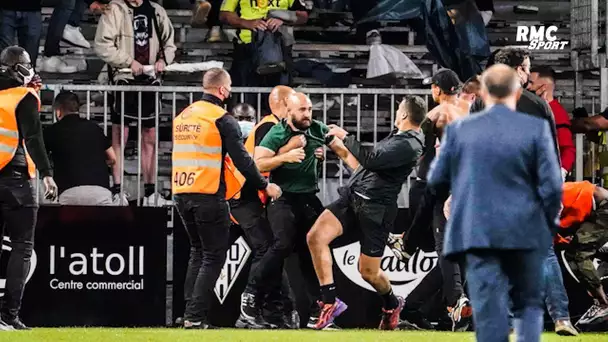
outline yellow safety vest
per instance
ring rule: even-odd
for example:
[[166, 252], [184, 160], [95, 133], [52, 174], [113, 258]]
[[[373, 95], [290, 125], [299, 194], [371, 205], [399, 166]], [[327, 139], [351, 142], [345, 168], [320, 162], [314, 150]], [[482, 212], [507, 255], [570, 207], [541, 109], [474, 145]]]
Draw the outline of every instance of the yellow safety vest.
[[[18, 105], [27, 94], [32, 94], [36, 97], [38, 104], [38, 110], [40, 110], [41, 102], [36, 92], [32, 89], [25, 87], [16, 87], [0, 91], [0, 169], [2, 169], [10, 163], [14, 156], [19, 145], [19, 133], [16, 116], [16, 110]], [[25, 151], [28, 173], [31, 178], [35, 178], [36, 174], [36, 166], [28, 153], [25, 144], [25, 140], [22, 143]]]

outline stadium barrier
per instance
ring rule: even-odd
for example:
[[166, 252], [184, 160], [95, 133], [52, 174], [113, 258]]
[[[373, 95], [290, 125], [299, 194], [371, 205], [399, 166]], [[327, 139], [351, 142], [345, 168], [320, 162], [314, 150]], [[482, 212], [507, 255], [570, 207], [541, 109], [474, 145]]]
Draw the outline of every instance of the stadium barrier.
[[[189, 242], [180, 221], [171, 226], [168, 210], [164, 208], [41, 206], [39, 213], [34, 253], [26, 287], [21, 315], [24, 321], [33, 326], [47, 327], [100, 326], [122, 327], [170, 325], [184, 310], [183, 287], [189, 251]], [[343, 236], [333, 244], [334, 272], [339, 297], [349, 305], [349, 309], [336, 321], [343, 328], [373, 328], [378, 326], [381, 301], [360, 276], [357, 269], [360, 248], [355, 236]], [[224, 327], [233, 326], [239, 314], [240, 295], [245, 287], [250, 267], [251, 249], [238, 226], [232, 226], [231, 237], [234, 242], [227, 254], [227, 260], [215, 286], [210, 318], [212, 323]], [[431, 275], [437, 262], [436, 253], [418, 250], [407, 264], [398, 261], [387, 248], [380, 266], [387, 272], [396, 294], [405, 297], [420, 285], [424, 277], [437, 276], [437, 270]], [[557, 251], [570, 301], [570, 312], [574, 321], [591, 306], [591, 299], [563, 264], [562, 251]], [[297, 306], [304, 326], [310, 308], [306, 300], [304, 284], [296, 256], [291, 256], [285, 265], [294, 292], [298, 299]], [[421, 309], [433, 322], [446, 313], [439, 288], [435, 294], [424, 299]], [[5, 286], [6, 257], [11, 251], [11, 242], [5, 239], [2, 244], [3, 256], [0, 268], [0, 297]], [[407, 217], [400, 215], [396, 224], [402, 228], [409, 223]], [[601, 269], [604, 285], [608, 287], [608, 271], [605, 266]]]
[[[143, 93], [153, 93], [155, 98], [155, 113], [154, 117], [157, 133], [154, 163], [157, 176], [155, 185], [157, 192], [168, 195], [170, 191], [171, 120], [190, 104], [199, 99], [202, 94], [202, 87], [85, 85], [63, 84], [46, 84], [42, 90], [42, 96], [51, 91], [56, 96], [61, 90], [77, 92], [85, 100], [81, 114], [87, 118], [99, 122], [108, 137], [111, 133], [110, 117], [114, 92], [122, 92], [128, 96], [136, 97], [140, 105]], [[408, 95], [423, 96], [428, 106], [432, 105], [430, 89], [374, 89], [342, 88], [297, 88], [312, 98], [315, 108], [313, 114], [314, 118], [325, 122], [339, 125], [356, 134], [357, 138], [370, 147], [387, 135], [393, 126], [395, 112], [402, 97]], [[136, 124], [132, 130], [128, 141], [121, 132], [121, 143], [124, 161], [120, 172], [125, 175], [122, 184], [127, 193], [131, 193], [132, 204], [141, 205], [143, 193], [141, 159], [141, 141], [138, 137], [142, 126], [140, 110]], [[330, 155], [323, 161], [319, 196], [324, 204], [332, 202], [337, 196], [337, 188], [344, 184], [350, 173], [342, 161]], [[258, 121], [263, 113], [267, 96], [272, 88], [242, 87], [233, 87], [233, 93], [238, 102], [254, 103], [258, 114]], [[576, 136], [577, 158], [574, 173], [577, 180], [583, 179], [583, 135]], [[409, 208], [407, 193], [413, 173], [399, 196], [399, 208]], [[41, 183], [37, 182], [35, 186], [38, 200], [42, 203], [46, 203], [40, 190]], [[556, 90], [555, 95], [560, 100], [572, 95]], [[592, 113], [598, 108], [605, 108], [596, 106], [597, 97], [592, 97]], [[48, 122], [53, 122], [57, 119], [53, 114]], [[124, 128], [124, 110], [121, 115]], [[591, 179], [596, 179], [594, 170]], [[45, 106], [46, 112], [52, 111]], [[124, 102], [118, 106], [124, 108]], [[595, 159], [591, 158], [592, 165]]]
[[[141, 108], [143, 93], [154, 93], [156, 101], [154, 120], [157, 133], [154, 163], [156, 172], [156, 190], [161, 193], [170, 191], [171, 120], [190, 104], [200, 98], [203, 90], [199, 87], [131, 86], [51, 84], [43, 86], [42, 93], [52, 91], [55, 96], [61, 91], [72, 91], [80, 94], [86, 101], [80, 113], [88, 119], [97, 121], [103, 128], [106, 135], [111, 136], [111, 122], [110, 118], [113, 93], [118, 92], [138, 98], [138, 108]], [[432, 102], [429, 89], [383, 89], [297, 88], [311, 97], [316, 108], [313, 112], [314, 118], [324, 122], [337, 124], [344, 127], [352, 132], [356, 132], [357, 138], [370, 147], [389, 133], [393, 126], [395, 112], [402, 97], [408, 95], [422, 96], [428, 104]], [[140, 206], [143, 193], [141, 159], [141, 139], [133, 138], [140, 136], [142, 124], [141, 110], [137, 114], [137, 125], [131, 128], [130, 141], [136, 140], [134, 144], [130, 144], [121, 132], [121, 144], [124, 162], [121, 168], [125, 180], [121, 184], [127, 192], [133, 195], [133, 204]], [[323, 161], [319, 196], [326, 205], [337, 197], [337, 188], [343, 185], [351, 173], [341, 161], [330, 156]], [[259, 120], [264, 111], [267, 96], [273, 88], [253, 88], [233, 87], [232, 92], [239, 102], [255, 102]], [[401, 208], [408, 208], [407, 193], [408, 181], [400, 197], [399, 204]], [[121, 109], [122, 124], [124, 128], [124, 101], [117, 106]], [[40, 182], [36, 187], [38, 201], [45, 202], [41, 197]], [[53, 115], [51, 121], [57, 120]]]
[[[173, 208], [140, 208], [138, 199], [137, 206], [112, 208], [41, 206], [36, 239], [36, 265], [32, 269], [26, 292], [23, 313], [24, 320], [35, 326], [167, 326], [183, 314], [183, 284], [189, 250], [188, 241], [181, 222], [175, 218]], [[391, 126], [399, 97], [410, 94], [429, 96], [429, 90], [357, 89], [298, 89], [322, 101], [322, 116], [316, 110], [314, 118], [355, 128], [357, 136], [371, 146], [385, 133], [379, 123], [385, 110], [385, 123]], [[344, 327], [374, 327], [378, 325], [380, 302], [357, 272], [359, 245], [354, 236], [344, 236], [333, 244], [334, 271], [340, 297], [350, 305], [349, 309], [337, 322]], [[108, 132], [110, 91], [135, 91], [140, 101], [142, 92], [153, 91], [157, 100], [155, 124], [159, 129], [200, 94], [199, 87], [158, 87], [51, 85], [45, 89], [58, 93], [61, 89], [86, 93], [86, 118], [99, 121]], [[213, 305], [213, 324], [232, 327], [239, 313], [240, 295], [245, 286], [250, 265], [251, 248], [237, 225], [230, 229], [233, 242], [227, 260], [214, 289], [216, 301]], [[381, 267], [387, 272], [397, 294], [406, 297], [436, 267], [437, 255], [431, 250], [419, 250], [407, 264], [401, 263], [386, 248]], [[326, 159], [323, 168], [320, 197], [325, 204], [331, 201], [333, 192], [349, 175], [334, 166], [342, 164]], [[570, 299], [572, 317], [580, 316], [590, 305], [590, 299], [565, 268], [564, 276]], [[401, 210], [394, 231], [402, 231], [409, 226], [408, 180], [400, 197]], [[297, 262], [292, 255], [286, 266], [295, 293], [301, 295], [304, 290]], [[424, 304], [424, 311], [432, 318], [439, 317], [444, 310], [439, 293]], [[246, 92], [256, 93], [260, 110], [262, 94], [270, 92], [270, 88], [234, 88], [233, 92], [244, 98]], [[160, 179], [169, 175], [158, 168], [162, 155], [157, 138], [156, 168]], [[305, 302], [297, 302], [303, 325], [309, 309]], [[338, 111], [328, 109], [327, 104], [335, 95], [341, 100]], [[165, 100], [166, 94], [171, 105], [169, 111], [161, 110], [161, 99]], [[141, 166], [136, 166], [136, 183], [141, 184]], [[102, 107], [94, 105], [93, 98], [102, 95]], [[372, 99], [373, 106], [366, 106], [362, 101], [366, 96]], [[349, 109], [346, 102], [350, 97], [357, 105]], [[2, 248], [10, 252], [10, 242], [5, 241]], [[4, 276], [5, 264], [0, 266], [0, 279]], [[424, 241], [415, 241], [416, 246], [429, 245]], [[165, 131], [170, 132], [169, 125], [164, 125]], [[5, 283], [0, 280], [0, 291]], [[354, 116], [346, 115], [351, 110]], [[142, 142], [137, 142], [138, 151]], [[137, 154], [137, 165], [141, 157]], [[158, 136], [165, 134], [160, 130]]]

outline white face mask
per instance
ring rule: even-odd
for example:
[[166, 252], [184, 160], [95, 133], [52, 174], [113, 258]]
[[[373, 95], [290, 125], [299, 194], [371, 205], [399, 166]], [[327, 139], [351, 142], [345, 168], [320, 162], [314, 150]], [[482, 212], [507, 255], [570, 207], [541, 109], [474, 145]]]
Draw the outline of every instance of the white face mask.
[[23, 80], [24, 85], [28, 85], [32, 80], [35, 75], [33, 68], [30, 67], [32, 66], [27, 66], [22, 64], [18, 64], [15, 66], [15, 70], [18, 74]]
[[247, 121], [240, 121], [239, 124], [243, 137], [246, 138], [248, 137], [250, 133], [253, 129], [255, 125], [253, 122]]

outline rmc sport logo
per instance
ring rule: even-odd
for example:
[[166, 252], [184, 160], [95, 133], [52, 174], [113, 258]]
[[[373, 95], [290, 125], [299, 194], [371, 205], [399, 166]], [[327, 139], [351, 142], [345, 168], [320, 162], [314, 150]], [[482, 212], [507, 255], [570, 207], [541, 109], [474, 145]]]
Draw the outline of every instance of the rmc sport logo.
[[518, 26], [516, 40], [518, 42], [529, 42], [528, 49], [533, 50], [563, 50], [568, 43], [568, 41], [558, 41], [554, 33], [559, 29], [555, 26]]

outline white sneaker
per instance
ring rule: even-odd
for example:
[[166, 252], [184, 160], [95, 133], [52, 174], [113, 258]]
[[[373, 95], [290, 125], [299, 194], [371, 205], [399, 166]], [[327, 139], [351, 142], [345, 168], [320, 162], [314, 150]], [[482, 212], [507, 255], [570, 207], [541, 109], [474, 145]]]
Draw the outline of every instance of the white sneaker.
[[163, 196], [158, 193], [153, 193], [153, 194], [149, 196], [144, 198], [143, 201], [142, 206], [149, 207], [159, 207], [168, 206], [172, 205], [172, 201], [168, 200], [166, 200]]
[[123, 193], [114, 194], [113, 197], [113, 205], [116, 206], [129, 206], [128, 196], [127, 194], [123, 192]]
[[87, 71], [87, 66], [88, 66], [85, 58], [84, 55], [80, 54], [70, 54], [68, 55], [64, 55], [62, 58], [67, 65], [76, 67], [77, 71], [79, 72], [83, 72]]
[[58, 56], [53, 56], [51, 57], [43, 57], [43, 58], [40, 70], [47, 73], [56, 73], [69, 74], [78, 72], [78, 68], [74, 65], [69, 65], [62, 57]]
[[81, 47], [83, 48], [90, 49], [91, 47], [90, 43], [88, 42], [82, 34], [80, 27], [75, 27], [67, 24], [64, 29], [62, 37], [65, 41], [75, 46]]
[[602, 246], [599, 250], [600, 253], [608, 253], [608, 242]]

